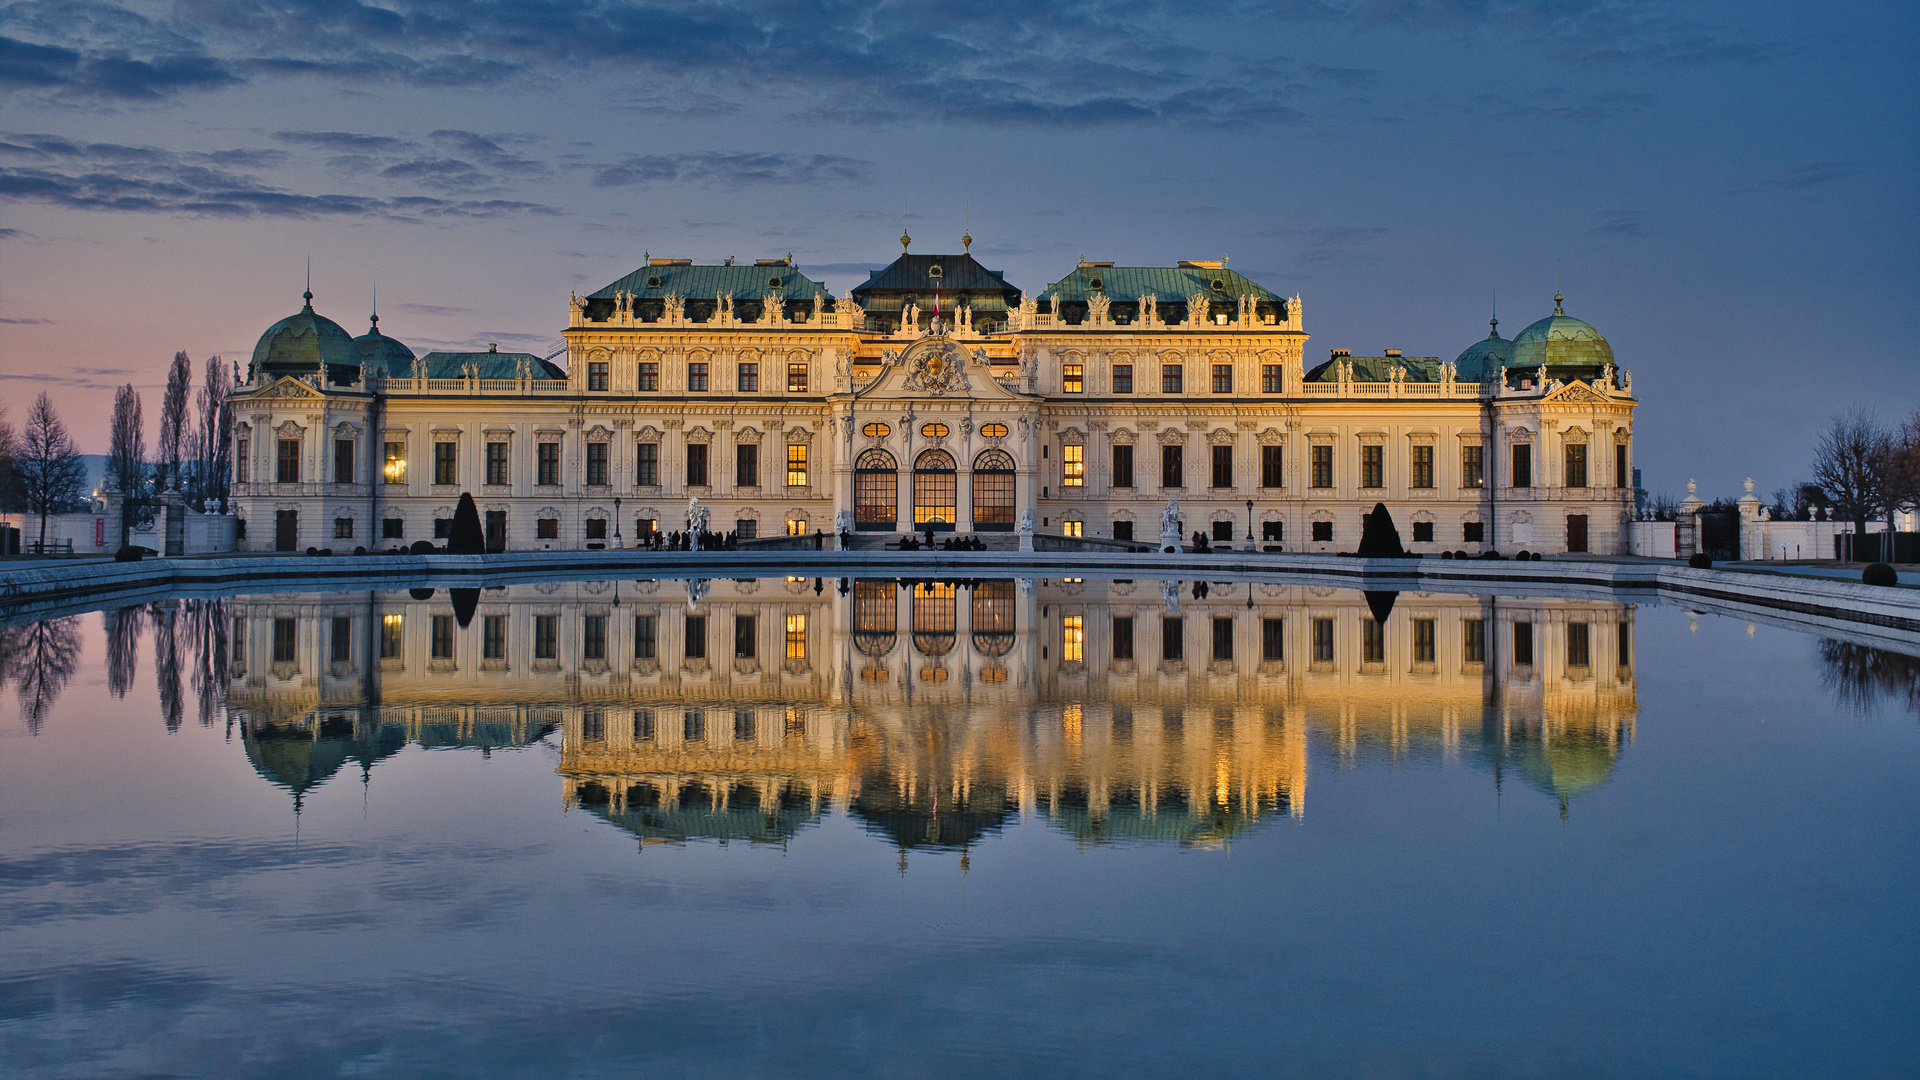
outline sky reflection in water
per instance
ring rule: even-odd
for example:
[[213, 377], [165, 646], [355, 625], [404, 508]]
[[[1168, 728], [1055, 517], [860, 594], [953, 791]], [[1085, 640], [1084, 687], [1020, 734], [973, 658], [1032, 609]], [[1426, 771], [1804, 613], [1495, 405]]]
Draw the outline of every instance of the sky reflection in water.
[[190, 601], [5, 627], [0, 755], [0, 1067], [12, 1075], [628, 1075], [642, 1067], [688, 1075], [1251, 1074], [1270, 1075], [1900, 1075], [1920, 1050], [1916, 947], [1920, 661], [1900, 653], [1664, 608], [1597, 602], [1400, 593], [1380, 630], [1380, 597], [1290, 585], [1082, 582], [928, 584], [799, 580], [524, 584], [480, 593], [464, 628], [449, 595], [321, 593]]

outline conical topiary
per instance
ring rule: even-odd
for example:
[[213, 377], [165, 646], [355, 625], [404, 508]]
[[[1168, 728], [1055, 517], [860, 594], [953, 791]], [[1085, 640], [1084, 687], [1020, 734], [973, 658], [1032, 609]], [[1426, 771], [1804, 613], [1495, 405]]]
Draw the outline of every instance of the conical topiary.
[[475, 502], [470, 493], [463, 493], [457, 505], [447, 548], [448, 554], [473, 555], [485, 553], [485, 538]]
[[1373, 511], [1363, 516], [1363, 531], [1358, 551], [1359, 556], [1365, 558], [1398, 558], [1406, 556], [1399, 534], [1384, 503], [1377, 503]]

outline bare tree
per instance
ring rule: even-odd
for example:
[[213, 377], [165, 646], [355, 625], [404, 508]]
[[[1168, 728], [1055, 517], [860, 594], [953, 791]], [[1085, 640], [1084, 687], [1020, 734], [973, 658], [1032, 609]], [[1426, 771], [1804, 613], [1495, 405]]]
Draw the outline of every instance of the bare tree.
[[1854, 523], [1856, 536], [1864, 534], [1867, 521], [1875, 518], [1888, 507], [1888, 467], [1891, 450], [1891, 439], [1871, 415], [1857, 408], [1834, 419], [1816, 443], [1813, 471], [1814, 479], [1831, 499], [1836, 511]]
[[0, 665], [12, 679], [23, 717], [31, 734], [38, 734], [45, 717], [77, 669], [80, 646], [77, 616], [71, 616], [0, 629]]
[[1888, 474], [1888, 503], [1890, 511], [1920, 512], [1920, 410], [1916, 410], [1891, 437]]
[[131, 521], [144, 501], [146, 470], [142, 400], [130, 382], [116, 391], [110, 430], [110, 451], [106, 468], [107, 477], [124, 497], [119, 540], [121, 546], [126, 544]]
[[146, 608], [136, 605], [102, 612], [103, 628], [105, 632], [107, 685], [110, 693], [117, 698], [124, 698], [132, 686], [136, 670], [140, 639], [146, 620]]
[[170, 368], [163, 398], [158, 439], [156, 445], [157, 480], [161, 491], [178, 485], [184, 443], [187, 433], [191, 365], [185, 350], [177, 353]]
[[40, 516], [39, 540], [42, 552], [46, 541], [47, 519], [51, 514], [64, 511], [80, 498], [86, 474], [85, 468], [67, 431], [44, 390], [36, 398], [20, 436], [14, 467], [27, 510]]
[[5, 402], [0, 402], [0, 510], [11, 509], [17, 504], [17, 478], [14, 466], [17, 447], [17, 435], [6, 415]]
[[231, 378], [219, 355], [209, 357], [204, 370], [202, 384], [195, 396], [198, 424], [191, 440], [195, 462], [194, 475], [191, 480], [192, 499], [195, 507], [204, 511], [210, 502], [226, 497], [228, 491], [229, 449], [230, 406], [227, 400], [232, 388]]

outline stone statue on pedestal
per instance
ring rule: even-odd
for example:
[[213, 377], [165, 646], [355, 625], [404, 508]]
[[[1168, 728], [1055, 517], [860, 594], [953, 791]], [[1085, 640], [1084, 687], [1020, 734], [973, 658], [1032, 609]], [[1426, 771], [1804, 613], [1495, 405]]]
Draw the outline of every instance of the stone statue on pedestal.
[[707, 530], [709, 513], [697, 497], [690, 497], [686, 514], [688, 529], [690, 536], [690, 550], [701, 550], [701, 534]]
[[1161, 528], [1160, 543], [1163, 553], [1178, 553], [1181, 549], [1182, 541], [1179, 522], [1180, 510], [1177, 498], [1169, 498], [1161, 513]]

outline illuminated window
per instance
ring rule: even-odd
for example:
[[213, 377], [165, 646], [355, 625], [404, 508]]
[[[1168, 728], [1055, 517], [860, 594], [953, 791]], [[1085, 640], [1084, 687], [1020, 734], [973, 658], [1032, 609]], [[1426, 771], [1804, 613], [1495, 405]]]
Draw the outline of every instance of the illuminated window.
[[923, 425], [921, 429], [922, 436], [928, 438], [944, 438], [950, 433], [947, 425], [935, 422]]
[[806, 519], [787, 519], [785, 523], [786, 529], [786, 535], [793, 536], [805, 535], [808, 528]]
[[868, 438], [883, 438], [890, 434], [890, 426], [884, 423], [875, 422], [864, 425], [861, 433]]
[[[1067, 520], [1062, 522], [1063, 535], [1071, 537], [1084, 537], [1084, 522], [1077, 520]], [[1063, 579], [1073, 581], [1079, 579]]]
[[1006, 425], [996, 422], [984, 424], [980, 429], [982, 436], [990, 438], [999, 438], [1004, 437], [1009, 433]]
[[1083, 364], [1063, 364], [1062, 372], [1064, 393], [1077, 394], [1083, 392]]
[[788, 367], [787, 390], [791, 393], [805, 393], [808, 388], [808, 365], [804, 363], [789, 363]]
[[1063, 662], [1082, 662], [1084, 658], [1084, 628], [1082, 616], [1075, 615], [1062, 617], [1062, 654], [1061, 658]]
[[787, 452], [787, 478], [786, 482], [789, 487], [805, 487], [808, 483], [808, 447], [804, 444], [789, 444]]
[[1062, 449], [1062, 487], [1080, 487], [1084, 485], [1084, 446], [1080, 444], [1063, 444]]
[[788, 614], [785, 620], [785, 657], [789, 660], [804, 660], [807, 655], [807, 616], [803, 614]]
[[397, 659], [401, 657], [403, 630], [403, 614], [387, 614], [382, 617], [380, 637], [380, 658], [385, 659]]

